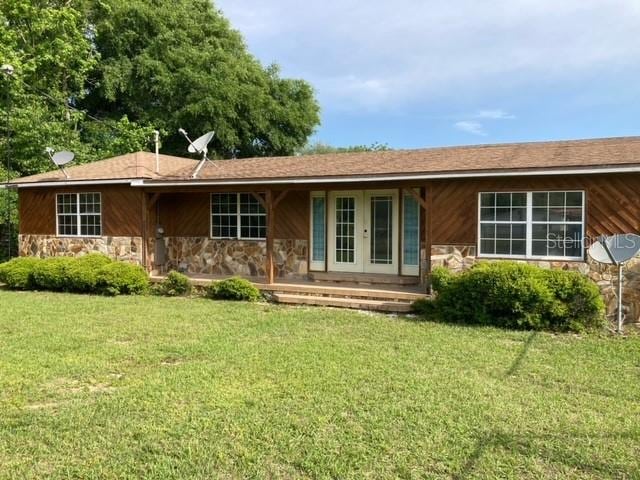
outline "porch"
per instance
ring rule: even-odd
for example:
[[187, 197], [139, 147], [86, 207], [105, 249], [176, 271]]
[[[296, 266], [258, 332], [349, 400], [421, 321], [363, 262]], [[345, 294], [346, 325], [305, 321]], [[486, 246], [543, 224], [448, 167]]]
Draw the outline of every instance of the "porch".
[[[411, 303], [426, 296], [424, 290], [413, 278], [388, 275], [362, 275], [326, 274], [316, 276], [310, 274], [306, 279], [276, 279], [271, 283], [266, 283], [264, 277], [243, 277], [252, 282], [261, 292], [268, 295], [277, 303], [300, 305], [315, 305], [378, 311], [393, 313], [406, 313], [411, 311]], [[222, 275], [198, 274], [187, 274], [194, 286], [205, 287], [212, 283], [229, 277]], [[166, 274], [152, 274], [151, 281], [155, 283], [160, 282], [166, 278]]]
[[[300, 294], [303, 286], [317, 286], [322, 280], [329, 290], [316, 296], [351, 299], [396, 300], [388, 292], [423, 294], [427, 291], [426, 278], [430, 269], [429, 220], [426, 188], [399, 182], [368, 185], [368, 190], [352, 184], [266, 187], [260, 188], [246, 186], [197, 188], [145, 189], [145, 265], [149, 271], [161, 275], [173, 269], [191, 275], [195, 281], [209, 281], [236, 275], [250, 279], [263, 290], [273, 292], [282, 302], [309, 303], [311, 299], [288, 296]], [[343, 293], [330, 288], [351, 289]], [[362, 291], [373, 290], [377, 297]], [[316, 291], [305, 292], [311, 298]], [[273, 285], [279, 285], [279, 290], [274, 292]]]

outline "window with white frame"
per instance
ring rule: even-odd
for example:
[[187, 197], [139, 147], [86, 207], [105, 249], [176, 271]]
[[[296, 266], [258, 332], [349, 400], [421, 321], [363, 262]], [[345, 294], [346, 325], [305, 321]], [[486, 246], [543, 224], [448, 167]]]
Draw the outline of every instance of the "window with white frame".
[[479, 239], [478, 246], [480, 256], [491, 257], [500, 257], [579, 260], [583, 258], [584, 216], [584, 191], [549, 191], [547, 192], [481, 192], [479, 200]]
[[266, 238], [266, 213], [260, 201], [249, 193], [213, 193], [211, 197], [211, 237], [218, 238], [261, 239]]
[[65, 193], [56, 195], [57, 231], [58, 236], [96, 237], [101, 235], [101, 193]]

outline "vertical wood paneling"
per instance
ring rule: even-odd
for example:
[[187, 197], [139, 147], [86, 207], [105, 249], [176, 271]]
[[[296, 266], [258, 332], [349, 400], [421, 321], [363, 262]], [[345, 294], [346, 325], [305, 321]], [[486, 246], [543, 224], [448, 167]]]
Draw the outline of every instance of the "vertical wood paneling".
[[[164, 227], [167, 236], [210, 236], [210, 192], [195, 192], [193, 193], [184, 193], [162, 194], [160, 201], [160, 223]], [[309, 193], [305, 191], [289, 191], [275, 209], [275, 238], [282, 239], [308, 239], [309, 233]]]
[[475, 244], [477, 235], [477, 209], [478, 193], [483, 191], [538, 190], [584, 190], [586, 195], [586, 235], [593, 238], [602, 235], [609, 235], [617, 233], [640, 233], [640, 175], [636, 174], [616, 175], [555, 176], [535, 177], [446, 180], [431, 182], [429, 187], [433, 193], [432, 224], [432, 244]]
[[50, 235], [56, 235], [56, 193], [100, 192], [102, 200], [102, 228], [104, 236], [142, 236], [142, 191], [128, 186], [98, 186], [93, 187], [64, 188], [52, 189], [31, 188], [19, 190], [19, 204], [20, 226], [19, 230], [21, 234]]

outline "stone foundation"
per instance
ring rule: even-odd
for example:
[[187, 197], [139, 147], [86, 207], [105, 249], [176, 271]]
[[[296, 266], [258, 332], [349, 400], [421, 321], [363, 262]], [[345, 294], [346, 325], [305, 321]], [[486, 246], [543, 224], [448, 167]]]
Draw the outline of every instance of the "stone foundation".
[[[578, 271], [591, 279], [598, 285], [605, 300], [608, 318], [615, 319], [617, 304], [617, 267], [599, 264], [589, 259], [587, 262], [527, 260], [522, 262], [531, 263], [543, 268], [553, 268]], [[431, 251], [432, 255], [431, 260], [432, 268], [439, 267], [444, 267], [456, 272], [462, 271], [469, 268], [480, 260], [476, 256], [476, 245], [433, 245]], [[625, 265], [623, 287], [623, 307], [626, 311], [625, 324], [640, 324], [640, 258], [635, 258]]]
[[93, 252], [102, 253], [114, 259], [142, 264], [142, 237], [109, 237], [87, 238], [61, 237], [42, 235], [19, 235], [19, 256], [34, 256], [43, 258], [57, 256], [79, 256]]
[[[168, 237], [164, 239], [166, 248], [166, 256], [165, 271], [176, 270], [192, 273], [218, 275], [265, 276], [266, 241], [212, 239], [205, 237]], [[307, 273], [307, 240], [292, 240], [274, 239], [274, 252], [275, 274], [277, 278], [303, 278]]]

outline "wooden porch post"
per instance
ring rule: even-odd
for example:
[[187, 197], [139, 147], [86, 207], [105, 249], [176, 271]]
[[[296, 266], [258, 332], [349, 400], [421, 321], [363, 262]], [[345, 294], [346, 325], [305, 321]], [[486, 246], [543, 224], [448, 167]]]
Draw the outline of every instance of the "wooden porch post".
[[272, 190], [268, 189], [266, 192], [265, 198], [267, 222], [266, 235], [266, 254], [265, 271], [267, 284], [271, 284], [274, 283], [274, 260], [273, 256], [274, 242], [274, 233], [275, 235], [274, 227], [275, 223], [274, 214], [274, 206]]
[[433, 193], [429, 189], [428, 185], [424, 187], [425, 189], [425, 256], [426, 254], [425, 263], [426, 274], [429, 276], [426, 279], [426, 289], [427, 293], [431, 294], [431, 272], [432, 268], [431, 264], [432, 248], [432, 215]]
[[150, 270], [149, 266], [148, 249], [148, 214], [147, 197], [147, 193], [143, 190], [141, 194], [142, 212], [141, 211], [142, 219], [141, 217], [142, 227], [142, 242], [141, 249], [142, 247], [141, 255], [142, 265], [148, 273]]

